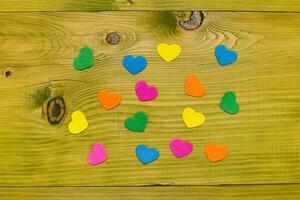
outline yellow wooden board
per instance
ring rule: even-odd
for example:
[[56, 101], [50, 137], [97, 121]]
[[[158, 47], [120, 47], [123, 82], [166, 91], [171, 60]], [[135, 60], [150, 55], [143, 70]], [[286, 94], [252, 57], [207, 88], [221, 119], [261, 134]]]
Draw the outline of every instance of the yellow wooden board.
[[[185, 31], [177, 25], [177, 16], [183, 16], [181, 12], [153, 12], [116, 11], [90, 13], [64, 12], [52, 13], [42, 12], [0, 13], [1, 30], [0, 35], [0, 93], [0, 126], [0, 186], [133, 186], [160, 184], [165, 185], [196, 185], [300, 183], [300, 139], [299, 130], [300, 111], [299, 107], [300, 89], [299, 49], [300, 45], [300, 14], [280, 13], [204, 12], [205, 19], [201, 27], [193, 31]], [[49, 98], [61, 95], [66, 103], [66, 116], [59, 125], [52, 125], [47, 121], [45, 107]], [[159, 88], [159, 98], [154, 101], [146, 103], [139, 102], [134, 93], [134, 83], [142, 78]], [[96, 94], [101, 89], [107, 89], [119, 92], [123, 95], [123, 102], [117, 109], [106, 111], [102, 109], [96, 99]], [[186, 75], [195, 72], [207, 88], [207, 94], [201, 99], [189, 97], [184, 94], [184, 82]], [[146, 70], [136, 76], [130, 75], [122, 66], [122, 57], [128, 54], [143, 55], [148, 59], [149, 65]], [[239, 60], [233, 65], [226, 68], [219, 67], [214, 57], [214, 47], [219, 44], [224, 44], [238, 52]], [[78, 109], [86, 113], [90, 126], [84, 134], [74, 136], [67, 132], [67, 128], [71, 113]], [[149, 123], [145, 133], [133, 133], [126, 130], [123, 124], [125, 119], [137, 111], [145, 111], [149, 117]], [[104, 143], [107, 148], [109, 158], [102, 166], [90, 167], [85, 160], [92, 143], [98, 141]], [[163, 62], [158, 56], [155, 50], [157, 43], [163, 42], [182, 44], [182, 55], [172, 63]], [[168, 146], [169, 140], [174, 137], [180, 137], [194, 143], [194, 153], [184, 159], [175, 159]], [[86, 71], [75, 71], [71, 64], [82, 46], [88, 46], [94, 49], [95, 65]], [[181, 118], [181, 111], [188, 106], [204, 113], [208, 118], [204, 126], [187, 130]], [[228, 158], [216, 164], [210, 163], [204, 155], [204, 145], [211, 141], [227, 146], [230, 152]], [[143, 167], [135, 156], [135, 147], [141, 143], [155, 147], [161, 152], [160, 160]], [[235, 90], [241, 109], [237, 116], [230, 116], [222, 111], [218, 106], [221, 96], [228, 90]], [[117, 31], [121, 37], [119, 45], [109, 45], [104, 38], [112, 31]]]
[[265, 11], [300, 12], [300, 1], [296, 0], [83, 0], [70, 0], [66, 1], [60, 0], [2, 0], [0, 6], [0, 11], [88, 11], [123, 10], [184, 10], [191, 11], [189, 10], [218, 11]]
[[177, 187], [119, 187], [0, 187], [0, 194], [2, 199], [9, 200], [21, 199], [24, 200], [51, 200], [55, 199], [78, 200], [86, 199], [93, 200], [104, 199], [102, 200], [117, 199], [146, 200], [168, 199], [183, 200], [181, 199], [196, 200], [202, 199], [213, 200], [217, 199], [228, 200], [251, 200], [255, 199], [260, 200], [292, 200], [299, 199], [300, 197], [299, 185], [258, 185], [256, 186], [218, 186], [220, 187], [212, 186], [209, 187], [205, 186], [197, 186], [189, 187], [185, 186]]

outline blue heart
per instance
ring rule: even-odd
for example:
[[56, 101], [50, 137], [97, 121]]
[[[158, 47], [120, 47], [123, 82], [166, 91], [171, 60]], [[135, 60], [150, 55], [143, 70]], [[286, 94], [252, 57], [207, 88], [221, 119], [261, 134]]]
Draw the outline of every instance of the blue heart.
[[136, 155], [138, 159], [139, 159], [141, 163], [145, 165], [158, 159], [160, 154], [158, 150], [154, 148], [149, 148], [145, 145], [141, 144], [136, 147]]
[[218, 45], [215, 50], [215, 55], [219, 64], [223, 66], [226, 65], [228, 65], [233, 63], [237, 60], [237, 56], [238, 57], [236, 52], [232, 50], [228, 50], [224, 45]]
[[134, 75], [138, 74], [139, 73], [145, 69], [147, 65], [147, 60], [143, 56], [139, 56], [135, 57], [131, 55], [128, 55], [123, 58], [123, 65], [127, 70], [129, 72]]

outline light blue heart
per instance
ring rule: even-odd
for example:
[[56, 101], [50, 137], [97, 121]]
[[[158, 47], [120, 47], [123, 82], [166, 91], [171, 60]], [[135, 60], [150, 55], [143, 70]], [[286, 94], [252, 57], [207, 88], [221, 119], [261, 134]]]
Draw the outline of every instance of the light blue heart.
[[140, 162], [145, 165], [146, 164], [150, 163], [158, 159], [160, 155], [158, 150], [154, 148], [149, 148], [145, 145], [141, 144], [136, 147], [136, 155]]
[[237, 54], [234, 50], [230, 50], [225, 47], [227, 46], [222, 45], [218, 45], [215, 50], [215, 55], [217, 60], [219, 64], [223, 66], [228, 65], [234, 63], [237, 59], [238, 58]]
[[131, 55], [128, 55], [123, 58], [123, 65], [127, 71], [134, 75], [138, 74], [139, 73], [145, 69], [147, 65], [147, 61], [145, 57], [141, 56], [139, 56], [135, 57]]

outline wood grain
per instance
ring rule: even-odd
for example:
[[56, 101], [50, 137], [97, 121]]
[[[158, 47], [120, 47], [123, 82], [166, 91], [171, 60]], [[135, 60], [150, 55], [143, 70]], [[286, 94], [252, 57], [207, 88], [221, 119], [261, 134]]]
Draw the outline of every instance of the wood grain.
[[12, 187], [0, 187], [0, 196], [6, 200], [13, 200], [17, 199], [28, 200], [52, 199], [75, 200], [80, 200], [84, 199], [95, 200], [100, 198], [105, 200], [116, 199], [148, 200], [165, 199], [171, 199], [180, 200], [184, 199], [193, 200], [203, 199], [212, 200], [216, 199], [221, 200], [250, 200], [254, 199], [263, 200], [292, 200], [299, 199], [300, 196], [299, 185], [259, 185], [255, 186], [201, 186], [161, 187]]
[[58, 0], [2, 0], [0, 6], [0, 11], [96, 11], [119, 10], [183, 10], [188, 11], [192, 10], [215, 11], [269, 11], [292, 12], [300, 12], [300, 2], [296, 0], [162, 0], [102, 0], [70, 0], [66, 1]]
[[[114, 12], [86, 13], [68, 12], [46, 13], [48, 12], [0, 13], [0, 70], [3, 75], [0, 79], [0, 109], [2, 113], [0, 117], [0, 186], [135, 186], [159, 184], [164, 185], [195, 185], [300, 183], [300, 111], [299, 107], [300, 97], [299, 49], [300, 45], [300, 15], [295, 13], [209, 12], [205, 13], [205, 19], [200, 28], [194, 31], [186, 31], [177, 26], [171, 31], [164, 31], [159, 23], [165, 23], [157, 12]], [[44, 106], [49, 98], [60, 94], [65, 99], [67, 108], [66, 116], [59, 126], [50, 125], [45, 117]], [[133, 90], [136, 80], [144, 79], [159, 89], [159, 96], [157, 100], [147, 103], [138, 103]], [[109, 112], [102, 109], [96, 100], [96, 94], [101, 89], [108, 89], [123, 94], [123, 100], [121, 106]], [[225, 44], [239, 53], [239, 61], [230, 67], [222, 68], [218, 66], [214, 57], [214, 47], [219, 44]], [[123, 125], [124, 119], [138, 111], [145, 111], [149, 116], [149, 124], [145, 133], [139, 134], [128, 132]], [[123, 56], [128, 54], [143, 55], [148, 59], [149, 65], [146, 70], [136, 76], [130, 75], [122, 66], [121, 61]], [[207, 88], [207, 94], [202, 98], [192, 98], [184, 95], [184, 82], [186, 75], [195, 72]], [[95, 56], [95, 66], [85, 71], [79, 72], [73, 69], [72, 63], [80, 48], [86, 45], [93, 48]], [[85, 160], [92, 143], [98, 141], [104, 142], [110, 158], [102, 166], [90, 167]], [[173, 62], [165, 63], [157, 55], [155, 49], [160, 41], [182, 44], [183, 54]], [[84, 134], [75, 136], [68, 133], [67, 126], [70, 120], [70, 114], [77, 109], [83, 111], [87, 116], [90, 126]], [[206, 159], [203, 150], [205, 144], [211, 141], [227, 146], [230, 153], [228, 158], [219, 163], [213, 164]], [[194, 143], [194, 153], [183, 159], [173, 157], [167, 143], [174, 137], [180, 137]], [[208, 120], [201, 128], [186, 129], [181, 117], [181, 111], [188, 106], [204, 113]], [[155, 147], [160, 151], [161, 155], [158, 161], [143, 167], [135, 157], [135, 147], [141, 143]], [[221, 96], [228, 90], [235, 91], [241, 107], [240, 113], [235, 116], [230, 116], [222, 112], [218, 106]], [[104, 39], [110, 31], [118, 31], [122, 38], [119, 45], [108, 45]], [[4, 77], [7, 71], [11, 72], [10, 77]], [[36, 92], [50, 89], [50, 95], [46, 92]]]

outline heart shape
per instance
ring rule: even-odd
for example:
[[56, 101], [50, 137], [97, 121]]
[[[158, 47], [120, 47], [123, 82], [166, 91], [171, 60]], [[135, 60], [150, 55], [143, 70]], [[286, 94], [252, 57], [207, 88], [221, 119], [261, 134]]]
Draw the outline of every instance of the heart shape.
[[149, 148], [145, 145], [141, 144], [136, 147], [136, 155], [140, 162], [145, 165], [154, 161], [158, 159], [160, 155], [158, 150], [154, 148]]
[[102, 106], [104, 108], [107, 110], [108, 110], [112, 109], [116, 107], [120, 104], [121, 100], [121, 95], [117, 93], [115, 93], [109, 92], [105, 90], [98, 92], [97, 98], [99, 102]]
[[155, 99], [158, 95], [158, 89], [153, 86], [149, 86], [146, 82], [141, 80], [142, 81], [138, 81], [135, 86], [135, 91], [137, 96], [140, 101], [150, 101]]
[[196, 112], [194, 109], [190, 108], [185, 108], [182, 113], [182, 117], [187, 127], [188, 128], [192, 128], [197, 127], [203, 124], [204, 124], [206, 118], [205, 118], [204, 114], [200, 113], [201, 112]]
[[102, 163], [107, 160], [107, 153], [103, 144], [101, 143], [93, 143], [91, 151], [87, 158], [88, 163], [91, 165], [98, 165]]
[[220, 146], [216, 144], [212, 143], [207, 143], [205, 147], [205, 153], [207, 157], [210, 161], [215, 162], [223, 160], [228, 154], [228, 151], [226, 147]]
[[227, 49], [227, 47], [223, 45], [218, 45], [215, 50], [215, 55], [217, 60], [219, 64], [223, 66], [228, 65], [234, 63], [237, 59], [238, 58], [237, 53], [233, 50], [231, 50]]
[[196, 75], [192, 74], [187, 76], [185, 85], [186, 93], [187, 95], [195, 97], [200, 97], [204, 95], [205, 93], [205, 89], [204, 85], [202, 85]]
[[72, 121], [69, 123], [68, 127], [69, 131], [73, 134], [78, 134], [84, 131], [88, 127], [88, 123], [87, 119], [83, 113], [81, 111], [77, 110], [73, 112], [71, 116]]
[[230, 91], [229, 91], [225, 93], [221, 100], [220, 104], [220, 108], [225, 112], [229, 114], [237, 114], [239, 111], [239, 105], [236, 100], [236, 96], [234, 92]]
[[73, 66], [78, 70], [84, 70], [91, 67], [94, 63], [93, 52], [90, 48], [86, 47], [82, 48], [81, 49], [79, 55], [76, 57], [73, 63]]
[[181, 54], [181, 49], [180, 45], [176, 44], [172, 44], [160, 43], [157, 47], [157, 51], [159, 56], [164, 60], [167, 62], [170, 62], [176, 58]]
[[131, 131], [138, 132], [142, 132], [144, 131], [146, 127], [148, 122], [148, 118], [146, 114], [147, 113], [142, 112], [138, 112], [136, 113], [135, 113], [134, 117], [130, 117], [126, 119], [124, 123], [126, 128]]
[[173, 153], [175, 157], [180, 158], [188, 155], [193, 152], [193, 147], [192, 143], [183, 140], [179, 138], [174, 138], [174, 139], [170, 141], [169, 145], [171, 150]]
[[123, 65], [128, 72], [134, 75], [138, 74], [139, 73], [145, 69], [147, 65], [147, 61], [145, 57], [141, 56], [139, 56], [135, 57], [131, 55], [128, 55], [123, 58]]

